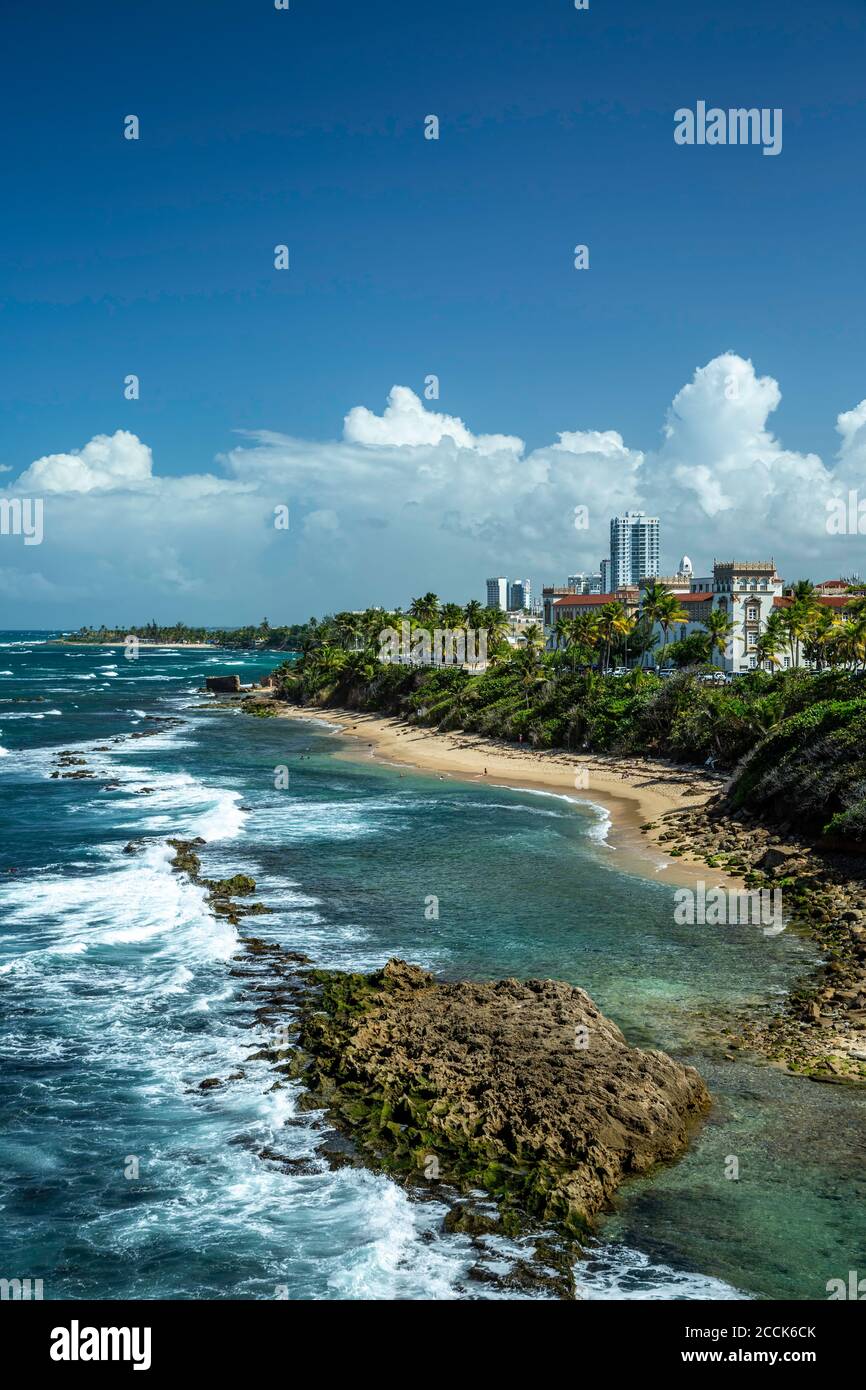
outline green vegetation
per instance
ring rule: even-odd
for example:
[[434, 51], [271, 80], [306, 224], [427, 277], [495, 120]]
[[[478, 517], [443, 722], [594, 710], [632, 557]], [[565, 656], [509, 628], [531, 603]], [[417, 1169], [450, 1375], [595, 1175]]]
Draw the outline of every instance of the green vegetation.
[[[640, 665], [618, 678], [602, 673], [627, 651], [640, 662], [641, 624], [616, 604], [557, 623], [555, 650], [545, 652], [540, 628], [528, 628], [516, 649], [502, 639], [504, 616], [475, 604], [461, 610], [464, 626], [488, 627], [488, 668], [479, 672], [456, 666], [413, 666], [380, 663], [377, 644], [382, 630], [408, 619], [412, 633], [420, 627], [450, 626], [456, 614], [429, 595], [414, 602], [408, 615], [372, 610], [359, 614], [341, 614], [308, 625], [300, 659], [277, 668], [278, 694], [291, 702], [336, 705], [399, 716], [416, 723], [522, 742], [534, 748], [666, 757], [679, 762], [706, 763], [735, 773], [730, 796], [737, 807], [849, 840], [866, 842], [866, 672], [865, 599], [852, 598], [850, 621], [841, 623], [816, 605], [809, 591], [795, 592], [790, 607], [780, 611], [764, 649], [767, 659], [777, 637], [796, 662], [790, 670], [755, 670], [722, 687], [706, 680], [699, 658], [724, 648], [729, 632], [724, 614], [695, 637], [711, 649], [691, 647], [692, 663], [664, 680]], [[667, 607], [669, 627], [681, 621], [676, 607]], [[824, 667], [810, 671], [796, 664], [806, 658]], [[668, 646], [668, 656], [694, 639]]]
[[[162, 626], [153, 621], [143, 626], [109, 627], [102, 625], [98, 628], [86, 626], [69, 635], [67, 641], [84, 643], [121, 642], [131, 635], [143, 642], [169, 645], [209, 643], [222, 648], [251, 650], [257, 648], [298, 651], [302, 648], [310, 624], [299, 624], [271, 627], [266, 617], [260, 624], [230, 629], [212, 629], [201, 627], [193, 627], [181, 622]], [[315, 627], [315, 618], [310, 621]]]
[[[866, 843], [866, 705], [860, 680], [853, 681], [860, 698], [819, 698], [830, 693], [828, 679], [816, 676], [811, 681], [815, 701], [783, 721], [760, 742], [740, 769], [731, 792], [731, 805], [759, 810], [775, 818], [795, 819], [798, 825], [848, 841]], [[843, 689], [833, 694], [854, 693]]]
[[268, 718], [276, 716], [277, 711], [272, 704], [266, 704], [256, 700], [248, 698], [241, 702], [241, 708], [243, 712], [248, 713], [258, 718]]

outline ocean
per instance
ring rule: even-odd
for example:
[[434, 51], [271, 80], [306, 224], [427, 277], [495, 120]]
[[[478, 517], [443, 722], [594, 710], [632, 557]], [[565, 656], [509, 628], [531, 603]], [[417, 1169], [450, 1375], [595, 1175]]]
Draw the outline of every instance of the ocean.
[[[131, 662], [120, 647], [52, 647], [46, 633], [0, 632], [0, 1278], [42, 1279], [45, 1299], [488, 1299], [526, 1296], [474, 1276], [478, 1266], [506, 1275], [522, 1243], [442, 1232], [445, 1202], [420, 1198], [383, 1175], [321, 1159], [322, 1117], [298, 1110], [294, 1085], [273, 1090], [274, 1072], [248, 1055], [266, 1040], [233, 967], [238, 931], [209, 913], [201, 890], [171, 870], [165, 838], [201, 836], [207, 876], [250, 872], [272, 914], [254, 919], [253, 933], [336, 969], [372, 969], [396, 954], [447, 977], [554, 976], [583, 986], [636, 1045], [664, 1048], [701, 1069], [714, 1096], [713, 1111], [683, 1160], [625, 1186], [576, 1275], [583, 1299], [825, 1299], [827, 1280], [846, 1277], [866, 1252], [866, 1095], [848, 1086], [817, 1084], [744, 1059], [722, 1059], [707, 1037], [717, 1019], [768, 1007], [815, 958], [815, 947], [788, 930], [771, 939], [755, 927], [677, 927], [671, 886], [625, 870], [608, 841], [605, 812], [575, 798], [474, 784], [382, 765], [320, 726], [208, 708], [198, 691], [208, 674], [231, 672], [256, 680], [282, 660], [281, 654], [145, 649]], [[50, 777], [56, 771], [92, 770], [93, 778]], [[438, 921], [424, 911], [431, 894], [439, 899]], [[237, 1078], [202, 1092], [202, 1079]]]

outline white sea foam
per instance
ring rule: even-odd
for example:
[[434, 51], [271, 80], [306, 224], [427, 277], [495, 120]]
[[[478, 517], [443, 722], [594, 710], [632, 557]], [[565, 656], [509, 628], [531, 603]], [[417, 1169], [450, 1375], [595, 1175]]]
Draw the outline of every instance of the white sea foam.
[[[551, 798], [572, 804], [589, 807], [595, 815], [595, 823], [589, 827], [587, 833], [589, 837], [599, 842], [606, 842], [611, 828], [612, 821], [609, 811], [604, 807], [586, 797], [572, 795], [533, 788], [509, 787], [508, 789], [518, 792], [523, 795], [528, 795]], [[501, 787], [507, 784], [493, 784]]]
[[50, 709], [42, 712], [12, 712], [4, 713], [3, 720], [33, 719], [41, 720], [47, 716], [61, 716], [63, 712], [59, 709]]
[[391, 1299], [422, 1298], [452, 1300], [460, 1296], [455, 1286], [456, 1277], [467, 1271], [474, 1258], [468, 1242], [451, 1242], [423, 1242], [421, 1236], [442, 1219], [445, 1209], [425, 1210], [430, 1204], [413, 1203], [402, 1189], [386, 1178], [352, 1172], [340, 1185], [347, 1189], [356, 1212], [356, 1222], [365, 1233], [365, 1239], [342, 1249], [328, 1281], [334, 1295], [346, 1299]]
[[[561, 812], [522, 805], [517, 803], [473, 802], [460, 801], [453, 803], [456, 809], [465, 807], [470, 809], [503, 811], [545, 818], [565, 819]], [[430, 803], [437, 806], [444, 803]]]
[[[138, 855], [123, 858], [115, 851], [115, 862], [105, 869], [80, 876], [39, 874], [22, 876], [2, 884], [0, 894], [6, 926], [22, 947], [21, 957], [76, 956], [92, 950], [146, 942], [161, 937], [171, 945], [173, 955], [185, 950], [205, 958], [226, 959], [236, 947], [236, 933], [224, 919], [215, 919], [205, 904], [203, 890], [171, 869], [169, 847], [160, 843], [144, 847]], [[176, 960], [171, 967], [172, 979], [162, 981], [161, 988], [176, 988]]]
[[406, 803], [397, 796], [386, 798], [368, 798], [362, 802], [315, 802], [303, 800], [299, 797], [288, 796], [277, 806], [271, 806], [267, 821], [269, 828], [277, 833], [282, 841], [336, 840], [357, 839], [380, 834], [386, 829], [389, 834], [397, 834], [409, 828]]
[[591, 1301], [610, 1300], [656, 1301], [661, 1300], [701, 1300], [724, 1301], [746, 1300], [750, 1296], [712, 1276], [685, 1270], [678, 1270], [661, 1262], [653, 1260], [645, 1253], [617, 1243], [607, 1244], [601, 1242], [575, 1269], [578, 1298]]

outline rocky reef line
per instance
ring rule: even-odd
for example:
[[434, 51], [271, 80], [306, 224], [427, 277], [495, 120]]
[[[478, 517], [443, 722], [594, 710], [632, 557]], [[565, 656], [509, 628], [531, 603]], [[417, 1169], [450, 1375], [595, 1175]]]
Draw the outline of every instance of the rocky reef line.
[[[352, 1163], [386, 1172], [420, 1197], [445, 1203], [444, 1231], [468, 1236], [480, 1255], [469, 1276], [494, 1283], [504, 1277], [484, 1262], [483, 1238], [498, 1235], [529, 1243], [533, 1257], [515, 1261], [504, 1287], [574, 1297], [573, 1266], [598, 1214], [608, 1208], [621, 1182], [681, 1156], [711, 1103], [699, 1073], [658, 1051], [633, 1049], [583, 990], [559, 981], [440, 982], [420, 968], [395, 959], [370, 974], [317, 970], [306, 956], [242, 933], [231, 971], [254, 1008], [250, 1026], [266, 1030], [266, 1040], [251, 1044], [248, 1062], [268, 1062], [276, 1074], [275, 1089], [300, 1082], [298, 1110], [307, 1122], [321, 1116], [320, 1156], [334, 1166]], [[235, 922], [267, 907], [248, 902], [256, 883], [246, 874], [212, 881], [201, 874], [200, 840], [171, 839], [172, 867], [206, 890], [211, 910]], [[242, 1072], [200, 1080], [197, 1089], [209, 1093], [243, 1077]], [[259, 1157], [294, 1172], [298, 1163], [271, 1148], [257, 1150]]]
[[701, 808], [670, 811], [641, 829], [668, 854], [740, 877], [747, 891], [780, 889], [783, 913], [789, 929], [815, 940], [822, 953], [822, 962], [801, 979], [783, 1000], [768, 1006], [764, 1018], [745, 1020], [740, 1028], [727, 1030], [729, 1047], [745, 1047], [813, 1080], [855, 1083], [866, 1081], [866, 856], [834, 849], [819, 837], [796, 835], [789, 823], [765, 820], [749, 809], [735, 809], [724, 795]]

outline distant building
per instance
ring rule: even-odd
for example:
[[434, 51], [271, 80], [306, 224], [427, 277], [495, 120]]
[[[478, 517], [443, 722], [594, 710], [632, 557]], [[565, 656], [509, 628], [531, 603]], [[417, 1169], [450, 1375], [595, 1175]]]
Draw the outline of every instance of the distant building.
[[522, 646], [521, 639], [527, 630], [532, 627], [540, 626], [538, 616], [534, 613], [521, 610], [507, 613], [507, 628], [505, 634], [505, 639], [511, 646], [516, 647]]
[[531, 608], [531, 581], [527, 579], [515, 580], [508, 586], [508, 611], [517, 612]]
[[627, 511], [624, 516], [612, 518], [610, 524], [610, 569], [609, 586], [611, 591], [626, 585], [639, 583], [642, 578], [659, 575], [659, 518], [649, 517], [642, 511]]
[[487, 578], [486, 585], [487, 596], [486, 603], [487, 607], [507, 611], [508, 607], [508, 586], [506, 577]]
[[852, 585], [860, 584], [858, 577], [854, 576], [850, 579], [834, 579], [821, 582], [815, 586], [816, 594], [823, 597], [833, 597], [843, 595], [847, 595]]
[[695, 592], [711, 592], [713, 584], [712, 577], [695, 578], [692, 563], [688, 556], [683, 556], [679, 564], [677, 572], [671, 575], [656, 575], [646, 577], [640, 581], [639, 586], [641, 593], [641, 605], [643, 601], [643, 594], [649, 584], [654, 583], [663, 587], [678, 596]]
[[610, 592], [612, 586], [611, 582], [612, 568], [610, 559], [602, 559], [600, 566], [600, 592]]
[[552, 620], [552, 610], [555, 603], [560, 597], [567, 597], [576, 593], [575, 589], [567, 585], [544, 585], [542, 591], [542, 615], [545, 628], [550, 627]]
[[583, 593], [598, 594], [603, 592], [602, 577], [601, 571], [596, 573], [580, 573], [567, 577], [567, 587], [577, 593]]
[[545, 629], [551, 632], [560, 617], [571, 618], [583, 612], [597, 612], [610, 603], [620, 602], [627, 611], [636, 611], [639, 601], [639, 587], [628, 585], [610, 593], [590, 594], [545, 590], [544, 611]]

